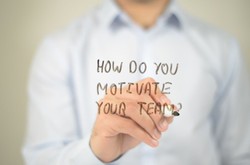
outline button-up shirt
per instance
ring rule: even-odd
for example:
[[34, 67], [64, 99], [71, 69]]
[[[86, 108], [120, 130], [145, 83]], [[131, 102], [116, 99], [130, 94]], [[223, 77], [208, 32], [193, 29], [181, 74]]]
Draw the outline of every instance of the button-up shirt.
[[[102, 4], [74, 22], [69, 26], [56, 33], [49, 35], [42, 43], [38, 50], [33, 62], [30, 74], [29, 87], [29, 103], [27, 136], [23, 151], [26, 163], [31, 165], [54, 164], [62, 165], [103, 164], [93, 153], [89, 145], [90, 136], [97, 113], [97, 102], [104, 94], [97, 94], [97, 84], [105, 85], [134, 82], [146, 77], [153, 77], [160, 85], [167, 84], [167, 97], [174, 103], [182, 103], [181, 115], [174, 120], [167, 131], [163, 133], [157, 148], [152, 148], [143, 143], [126, 153], [112, 164], [118, 164], [187, 165], [250, 164], [250, 115], [249, 102], [250, 95], [249, 82], [237, 42], [227, 34], [219, 30], [209, 26], [190, 16], [181, 9], [173, 0], [158, 19], [154, 26], [149, 29], [144, 29], [139, 26], [112, 0], [106, 0]], [[98, 59], [104, 66], [108, 63], [118, 66], [122, 63], [123, 67], [120, 73], [114, 70], [109, 71], [109, 66], [101, 72], [98, 68]]]

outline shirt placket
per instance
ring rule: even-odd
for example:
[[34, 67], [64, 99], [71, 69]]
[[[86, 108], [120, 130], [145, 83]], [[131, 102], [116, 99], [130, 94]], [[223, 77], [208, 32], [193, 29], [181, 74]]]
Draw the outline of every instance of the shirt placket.
[[[153, 77], [154, 71], [152, 67], [152, 62], [153, 64], [152, 57], [152, 43], [150, 39], [150, 34], [145, 32], [141, 31], [138, 30], [137, 36], [138, 38], [138, 50], [137, 59], [138, 63], [140, 63], [145, 62], [147, 66], [147, 71], [144, 73], [143, 74], [138, 72], [138, 75], [139, 79], [143, 79], [149, 77]], [[140, 150], [142, 155], [141, 158], [141, 164], [147, 165], [151, 165], [156, 163], [155, 156], [155, 150], [154, 150], [150, 147], [144, 144], [140, 146]]]

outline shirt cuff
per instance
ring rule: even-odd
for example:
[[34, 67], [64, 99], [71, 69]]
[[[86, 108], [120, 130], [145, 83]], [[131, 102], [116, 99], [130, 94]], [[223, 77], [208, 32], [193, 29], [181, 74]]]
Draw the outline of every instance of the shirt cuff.
[[79, 141], [75, 142], [72, 142], [75, 144], [71, 144], [67, 150], [63, 155], [61, 160], [59, 164], [68, 165], [68, 164], [73, 165], [83, 165], [81, 164], [97, 165], [110, 164], [110, 165], [118, 163], [118, 161], [121, 156], [109, 163], [105, 163], [100, 160], [100, 159], [96, 157], [91, 148], [89, 144], [89, 139], [90, 141], [91, 134], [89, 134]]

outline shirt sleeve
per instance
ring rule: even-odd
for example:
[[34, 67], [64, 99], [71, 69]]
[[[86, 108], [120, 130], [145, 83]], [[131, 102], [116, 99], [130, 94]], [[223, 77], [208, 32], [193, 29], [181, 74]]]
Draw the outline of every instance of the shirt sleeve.
[[223, 59], [226, 61], [230, 61], [230, 67], [229, 72], [225, 72], [225, 76], [223, 80], [220, 81], [222, 85], [218, 94], [217, 104], [215, 106], [213, 114], [213, 119], [215, 137], [217, 141], [217, 145], [220, 152], [222, 164], [229, 165], [237, 165], [250, 164], [250, 119], [249, 121], [250, 113], [250, 99], [250, 83], [246, 67], [242, 59], [238, 44], [234, 41], [227, 47], [228, 51], [228, 59]]
[[29, 90], [28, 95], [29, 100], [28, 107], [28, 123], [26, 141], [22, 151], [27, 165], [47, 165], [54, 164], [62, 165], [95, 164], [93, 165], [104, 164], [98, 159], [97, 159], [90, 149], [89, 144], [90, 134], [80, 136], [78, 128], [77, 117], [75, 107], [71, 81], [70, 58], [67, 51], [66, 43], [61, 40], [57, 41], [48, 37], [41, 45], [34, 59], [31, 70], [28, 89]]

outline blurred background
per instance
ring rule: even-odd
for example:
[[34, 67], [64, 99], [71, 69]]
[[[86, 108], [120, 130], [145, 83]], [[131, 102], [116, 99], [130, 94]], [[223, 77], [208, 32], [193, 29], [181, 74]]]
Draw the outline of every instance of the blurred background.
[[[27, 96], [26, 95], [28, 74], [32, 58], [38, 45], [45, 36], [63, 27], [103, 0], [0, 0], [0, 131], [0, 165], [18, 165], [24, 164], [21, 155], [21, 149], [24, 139], [26, 123]], [[181, 6], [190, 13], [206, 22], [211, 24], [216, 27], [222, 29], [237, 38], [241, 46], [244, 56], [249, 67], [250, 61], [250, 18], [250, 0], [178, 0]]]

